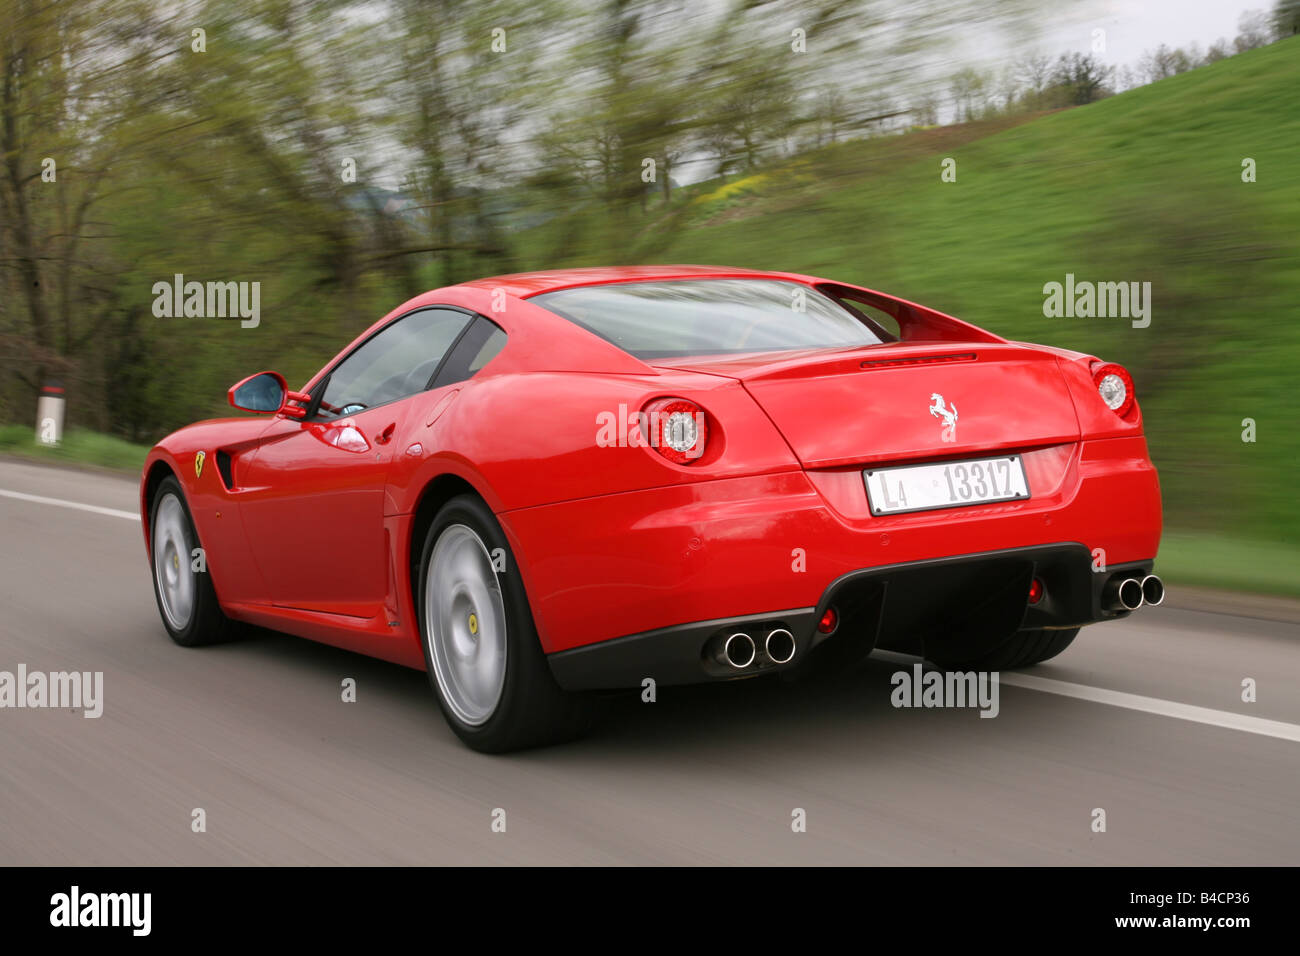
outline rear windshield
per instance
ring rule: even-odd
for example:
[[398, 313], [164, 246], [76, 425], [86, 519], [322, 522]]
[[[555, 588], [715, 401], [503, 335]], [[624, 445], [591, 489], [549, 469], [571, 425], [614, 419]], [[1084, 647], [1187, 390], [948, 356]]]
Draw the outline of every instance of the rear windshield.
[[643, 281], [573, 288], [535, 295], [528, 300], [566, 318], [641, 359], [649, 359], [823, 348], [842, 348], [876, 344], [885, 341], [849, 311], [813, 288], [789, 281], [760, 279], [708, 279], [700, 280]]

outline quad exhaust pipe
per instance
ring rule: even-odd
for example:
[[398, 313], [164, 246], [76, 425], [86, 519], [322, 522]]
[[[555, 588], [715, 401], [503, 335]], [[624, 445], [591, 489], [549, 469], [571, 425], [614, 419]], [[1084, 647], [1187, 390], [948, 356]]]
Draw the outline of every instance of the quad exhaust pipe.
[[1144, 605], [1157, 606], [1163, 602], [1165, 595], [1165, 590], [1162, 580], [1156, 575], [1150, 574], [1141, 578], [1116, 576], [1109, 581], [1103, 590], [1102, 597], [1102, 606], [1109, 611], [1136, 611]]

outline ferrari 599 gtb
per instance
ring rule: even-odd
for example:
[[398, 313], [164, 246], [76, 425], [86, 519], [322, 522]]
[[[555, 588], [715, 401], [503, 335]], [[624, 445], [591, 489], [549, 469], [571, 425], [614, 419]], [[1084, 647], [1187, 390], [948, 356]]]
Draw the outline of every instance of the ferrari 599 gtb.
[[684, 266], [562, 270], [482, 279], [426, 293], [396, 308], [341, 352], [297, 392], [275, 371], [256, 374], [229, 389], [233, 407], [265, 415], [200, 422], [173, 433], [152, 449], [142, 474], [141, 510], [158, 605], [170, 636], [185, 647], [217, 641], [244, 624], [276, 629], [426, 671], [449, 725], [470, 747], [497, 752], [573, 736], [587, 724], [592, 691], [743, 678], [850, 663], [881, 647], [922, 653], [940, 667], [985, 670], [1033, 665], [1063, 652], [1085, 624], [1118, 619], [1164, 598], [1152, 569], [1161, 533], [1160, 493], [1128, 371], [1091, 355], [1009, 340], [937, 311], [868, 289], [804, 275]]

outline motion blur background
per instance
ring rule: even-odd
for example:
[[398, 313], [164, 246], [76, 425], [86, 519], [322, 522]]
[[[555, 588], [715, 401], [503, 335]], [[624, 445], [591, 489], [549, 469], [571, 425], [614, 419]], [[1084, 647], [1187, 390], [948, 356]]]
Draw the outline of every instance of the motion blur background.
[[[1071, 2], [652, 0], [223, 0], [183, 2], [0, 0], [0, 423], [0, 451], [136, 469], [151, 442], [184, 423], [225, 413], [225, 388], [248, 373], [275, 367], [299, 385], [354, 336], [406, 298], [441, 285], [495, 273], [592, 264], [696, 262], [816, 273], [903, 295], [1015, 338], [1080, 349], [1131, 369], [1166, 496], [1167, 537], [1160, 564], [1171, 580], [1300, 594], [1300, 510], [1294, 508], [1300, 356], [1300, 0], [1174, 0]], [[1045, 318], [1043, 285], [1069, 273], [1081, 280], [1152, 283], [1150, 327], [1115, 318]], [[261, 321], [155, 317], [153, 285], [178, 273], [197, 281], [261, 283]], [[60, 448], [39, 448], [33, 438], [37, 393], [47, 380], [66, 386], [69, 429]], [[942, 181], [944, 160], [955, 160], [956, 181]]]

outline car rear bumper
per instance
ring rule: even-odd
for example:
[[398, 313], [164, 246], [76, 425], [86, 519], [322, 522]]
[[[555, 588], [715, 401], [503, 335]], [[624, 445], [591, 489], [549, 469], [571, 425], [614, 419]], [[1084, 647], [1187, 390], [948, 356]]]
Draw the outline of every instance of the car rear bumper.
[[1024, 451], [1032, 498], [1021, 501], [883, 517], [870, 515], [859, 469], [803, 471], [677, 485], [504, 512], [499, 517], [517, 555], [544, 650], [551, 655], [618, 639], [652, 646], [677, 630], [711, 622], [773, 618], [819, 607], [836, 581], [878, 570], [1031, 548], [1076, 546], [1079, 553], [1107, 568], [1153, 561], [1161, 532], [1159, 485], [1142, 437], [1098, 440]]
[[[877, 647], [923, 654], [930, 640], [941, 640], [948, 648], [969, 646], [977, 657], [982, 646], [1020, 629], [1071, 628], [1124, 617], [1133, 612], [1105, 608], [1104, 592], [1111, 579], [1146, 576], [1151, 570], [1151, 560], [1094, 570], [1092, 553], [1080, 543], [1063, 543], [856, 570], [830, 584], [814, 607], [692, 623], [609, 640], [552, 654], [548, 660], [558, 683], [569, 691], [639, 686], [647, 677], [663, 685], [743, 678], [800, 667], [816, 647], [833, 645], [839, 661], [859, 660]], [[743, 667], [729, 662], [721, 652], [725, 639], [734, 634], [748, 635], [756, 645], [754, 660]], [[790, 631], [795, 649], [789, 660], [775, 661], [764, 649], [766, 636], [776, 628]], [[816, 626], [828, 609], [836, 611], [836, 627], [824, 634]], [[1036, 578], [1043, 583], [1043, 595], [1035, 605], [1028, 604], [1029, 582]]]

